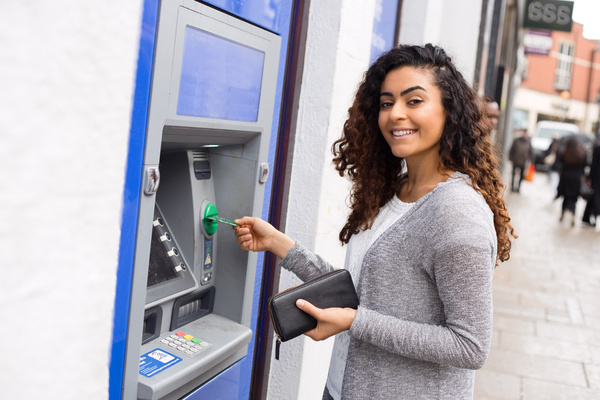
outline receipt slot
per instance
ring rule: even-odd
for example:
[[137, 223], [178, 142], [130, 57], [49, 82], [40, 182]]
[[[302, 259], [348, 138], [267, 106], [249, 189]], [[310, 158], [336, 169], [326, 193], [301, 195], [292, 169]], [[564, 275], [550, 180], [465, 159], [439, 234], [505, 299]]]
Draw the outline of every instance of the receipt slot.
[[201, 389], [204, 384], [235, 364], [246, 355], [252, 335], [251, 318], [257, 256], [239, 249], [231, 227], [221, 222], [246, 215], [261, 215], [263, 206], [264, 184], [268, 175], [267, 157], [274, 106], [280, 47], [280, 36], [192, 0], [160, 2], [144, 156], [142, 196], [140, 200], [123, 383], [123, 399], [177, 399]]

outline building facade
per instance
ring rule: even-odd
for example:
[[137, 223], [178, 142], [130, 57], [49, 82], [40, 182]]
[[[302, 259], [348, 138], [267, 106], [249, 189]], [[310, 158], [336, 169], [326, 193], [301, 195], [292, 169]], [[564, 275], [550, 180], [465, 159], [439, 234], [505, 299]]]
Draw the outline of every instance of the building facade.
[[[551, 31], [546, 32], [546, 42], [550, 47], [547, 54], [526, 53], [526, 61], [523, 66], [520, 86], [516, 92], [513, 117], [513, 128], [526, 128], [533, 134], [536, 123], [543, 120], [552, 120], [576, 123], [581, 131], [593, 133], [597, 132], [600, 108], [598, 104], [600, 97], [600, 52], [597, 41], [587, 39], [583, 37], [583, 26], [574, 21], [571, 32]], [[526, 30], [525, 35], [531, 34]], [[544, 32], [537, 36], [544, 36]]]

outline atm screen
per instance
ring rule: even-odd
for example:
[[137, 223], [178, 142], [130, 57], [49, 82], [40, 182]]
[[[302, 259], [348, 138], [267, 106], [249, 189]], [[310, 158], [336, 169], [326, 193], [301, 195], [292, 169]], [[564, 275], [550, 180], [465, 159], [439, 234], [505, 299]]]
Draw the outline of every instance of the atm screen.
[[168, 281], [177, 277], [178, 276], [173, 263], [167, 253], [167, 250], [161, 241], [156, 228], [154, 228], [152, 234], [150, 257], [148, 274], [147, 287], [151, 287], [158, 284]]
[[247, 122], [256, 122], [258, 117], [265, 53], [261, 51], [187, 25], [185, 29], [185, 34], [177, 110], [178, 115]]

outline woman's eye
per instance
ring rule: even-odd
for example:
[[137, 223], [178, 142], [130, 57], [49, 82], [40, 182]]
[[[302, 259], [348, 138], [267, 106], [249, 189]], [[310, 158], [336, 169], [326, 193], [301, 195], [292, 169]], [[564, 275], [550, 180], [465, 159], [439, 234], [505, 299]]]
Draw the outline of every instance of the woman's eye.
[[383, 102], [380, 104], [380, 108], [383, 109], [389, 108], [393, 106], [393, 103], [391, 102]]
[[419, 99], [412, 99], [407, 103], [410, 105], [417, 105], [423, 102], [423, 100]]

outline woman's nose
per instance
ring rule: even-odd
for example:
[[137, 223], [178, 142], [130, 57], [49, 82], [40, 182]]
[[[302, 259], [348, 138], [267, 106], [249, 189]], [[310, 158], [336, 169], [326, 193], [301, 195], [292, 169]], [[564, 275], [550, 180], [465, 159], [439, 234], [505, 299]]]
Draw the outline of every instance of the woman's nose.
[[401, 119], [399, 120], [405, 119], [407, 118], [406, 114], [405, 109], [402, 105], [397, 102], [392, 108], [390, 115], [392, 119], [396, 120]]

